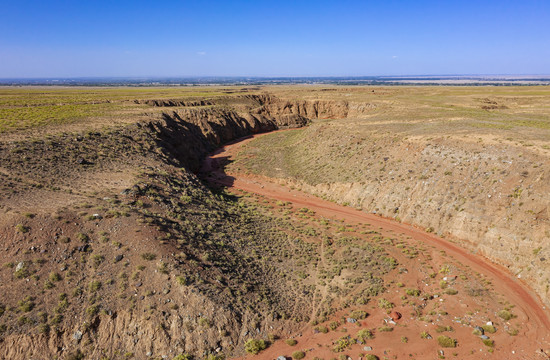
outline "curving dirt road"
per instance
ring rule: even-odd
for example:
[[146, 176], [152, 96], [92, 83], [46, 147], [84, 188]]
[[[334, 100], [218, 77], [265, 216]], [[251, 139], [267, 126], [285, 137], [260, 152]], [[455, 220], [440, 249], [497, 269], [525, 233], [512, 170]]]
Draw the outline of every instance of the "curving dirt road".
[[495, 289], [503, 294], [526, 314], [529, 322], [523, 324], [527, 336], [547, 341], [550, 336], [550, 318], [548, 310], [526, 285], [522, 283], [505, 269], [448, 241], [409, 225], [351, 208], [339, 205], [296, 190], [292, 190], [277, 183], [266, 177], [238, 173], [226, 174], [223, 166], [236, 155], [241, 147], [253, 139], [266, 134], [258, 134], [235, 141], [219, 149], [208, 157], [204, 162], [201, 171], [202, 177], [212, 183], [246, 191], [283, 201], [289, 201], [300, 206], [307, 207], [328, 218], [343, 219], [349, 222], [367, 223], [389, 230], [401, 233], [445, 251], [456, 260], [476, 271], [490, 277]]

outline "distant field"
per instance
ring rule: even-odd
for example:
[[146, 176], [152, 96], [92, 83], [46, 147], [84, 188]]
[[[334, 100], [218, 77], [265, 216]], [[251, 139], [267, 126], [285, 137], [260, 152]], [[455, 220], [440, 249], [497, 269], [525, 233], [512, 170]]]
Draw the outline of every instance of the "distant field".
[[121, 121], [129, 117], [142, 115], [144, 111], [151, 111], [149, 106], [142, 104], [136, 104], [133, 100], [186, 99], [199, 99], [223, 96], [240, 90], [239, 88], [231, 89], [216, 87], [200, 88], [192, 87], [166, 88], [101, 88], [79, 87], [0, 87], [0, 133], [9, 131], [54, 125], [58, 125], [85, 122], [92, 122], [101, 117], [106, 117], [112, 122]]

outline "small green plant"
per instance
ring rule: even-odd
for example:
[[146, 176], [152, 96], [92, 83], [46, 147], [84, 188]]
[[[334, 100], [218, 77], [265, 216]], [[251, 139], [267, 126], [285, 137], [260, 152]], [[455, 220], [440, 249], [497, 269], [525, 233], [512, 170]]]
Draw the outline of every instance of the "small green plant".
[[192, 356], [188, 354], [178, 354], [171, 360], [192, 360]]
[[457, 343], [457, 341], [456, 340], [444, 335], [442, 335], [437, 338], [438, 343], [441, 347], [448, 348], [452, 348], [456, 347]]
[[358, 319], [365, 319], [368, 315], [369, 314], [365, 311], [361, 310], [355, 310], [351, 312], [349, 317], [351, 318]]
[[318, 326], [314, 328], [314, 330], [320, 333], [324, 333], [324, 334], [328, 333], [329, 329], [325, 326]]
[[482, 327], [484, 331], [484, 332], [493, 334], [494, 333], [498, 330], [492, 325], [483, 325]]
[[257, 354], [261, 351], [265, 349], [266, 349], [267, 345], [265, 341], [261, 339], [250, 339], [245, 342], [245, 343], [244, 347], [246, 352], [250, 354], [256, 355]]
[[404, 343], [408, 343], [408, 338], [404, 336], [401, 337], [401, 342]]
[[378, 306], [381, 308], [386, 309], [392, 309], [395, 305], [389, 301], [383, 298], [380, 298], [378, 302]]
[[373, 339], [374, 337], [374, 335], [372, 331], [368, 329], [362, 329], [357, 333], [357, 337], [360, 341], [364, 342], [368, 339]]
[[504, 310], [500, 310], [497, 314], [499, 317], [506, 321], [510, 320], [515, 317], [510, 311], [503, 309]]
[[89, 291], [92, 293], [96, 292], [101, 289], [102, 285], [103, 284], [99, 281], [91, 281], [89, 284]]
[[296, 351], [292, 353], [292, 358], [296, 360], [300, 360], [304, 358], [305, 357], [305, 353], [302, 351]]
[[208, 318], [204, 317], [200, 317], [198, 321], [198, 324], [203, 327], [210, 327], [211, 325], [210, 320]]
[[385, 325], [378, 328], [379, 333], [380, 332], [391, 332], [395, 329], [393, 327], [387, 326]]
[[145, 253], [141, 254], [141, 257], [145, 260], [151, 261], [156, 259], [156, 255], [152, 253]]
[[60, 274], [55, 272], [51, 272], [48, 277], [48, 280], [53, 283], [54, 282], [62, 281], [60, 280], [62, 279]]
[[285, 343], [290, 346], [295, 346], [297, 343], [298, 342], [294, 339], [289, 339], [285, 340]]
[[421, 293], [419, 289], [406, 289], [406, 294], [410, 296], [414, 296], [416, 297], [420, 296], [420, 292]]
[[21, 224], [17, 224], [15, 227], [16, 231], [20, 233], [27, 233], [29, 230], [29, 228]]
[[187, 284], [187, 278], [184, 276], [176, 276], [176, 280], [178, 284], [182, 285], [182, 286]]
[[367, 354], [365, 358], [365, 360], [379, 360], [379, 357], [373, 354]]
[[429, 339], [431, 338], [430, 334], [426, 331], [422, 331], [420, 335], [421, 339]]
[[22, 300], [18, 302], [18, 306], [20, 311], [25, 312], [29, 312], [35, 307], [34, 298], [30, 296], [27, 296]]
[[446, 293], [444, 294], [450, 295], [454, 295], [458, 294], [458, 290], [451, 288], [447, 288], [444, 292]]
[[490, 339], [482, 339], [483, 344], [490, 348], [494, 347], [494, 340]]

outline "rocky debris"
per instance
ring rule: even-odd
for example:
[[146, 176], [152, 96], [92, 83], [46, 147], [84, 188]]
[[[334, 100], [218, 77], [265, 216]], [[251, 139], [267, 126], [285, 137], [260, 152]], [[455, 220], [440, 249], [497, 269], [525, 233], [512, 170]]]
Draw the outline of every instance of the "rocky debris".
[[482, 339], [486, 340], [490, 338], [486, 335], [481, 335], [481, 339]]
[[117, 255], [116, 255], [114, 259], [115, 262], [118, 262], [122, 260], [123, 259], [123, 255], [121, 254]]
[[80, 341], [82, 338], [83, 334], [82, 332], [77, 330], [73, 334], [73, 339], [77, 341]]
[[366, 351], [372, 351], [373, 349], [373, 348], [369, 346], [367, 346], [363, 347], [363, 350]]
[[276, 360], [286, 360], [286, 357], [281, 355], [282, 356], [278, 356]]
[[352, 318], [348, 318], [345, 320], [349, 323], [356, 323], [357, 321], [356, 319]]

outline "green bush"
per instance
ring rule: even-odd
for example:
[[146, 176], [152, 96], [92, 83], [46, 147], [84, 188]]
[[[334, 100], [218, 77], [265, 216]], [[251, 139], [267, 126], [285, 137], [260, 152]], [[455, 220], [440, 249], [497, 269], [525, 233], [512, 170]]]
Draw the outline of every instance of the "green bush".
[[410, 296], [414, 296], [416, 297], [420, 296], [420, 292], [421, 293], [419, 289], [406, 289], [406, 294]]
[[507, 321], [515, 317], [510, 311], [506, 310], [501, 310], [496, 314], [502, 319]]
[[493, 334], [494, 333], [498, 330], [492, 325], [483, 325], [482, 327], [484, 331], [484, 332]]
[[256, 355], [257, 354], [261, 351], [265, 349], [266, 349], [267, 345], [265, 341], [261, 339], [250, 339], [248, 340], [247, 340], [244, 346], [246, 352], [250, 354]]
[[305, 357], [305, 353], [302, 351], [297, 351], [292, 353], [292, 358], [296, 360], [299, 360], [304, 358]]
[[365, 359], [368, 360], [379, 360], [379, 357], [375, 355], [371, 354], [367, 354], [369, 355], [366, 355]]
[[285, 343], [290, 346], [295, 346], [297, 343], [298, 342], [294, 339], [289, 339], [285, 340]]
[[447, 348], [452, 348], [456, 347], [457, 343], [457, 341], [456, 340], [444, 335], [437, 337], [438, 344], [442, 347]]
[[364, 342], [368, 339], [373, 339], [374, 337], [374, 335], [372, 331], [367, 329], [362, 329], [357, 333], [357, 337], [360, 341]]
[[178, 354], [180, 355], [176, 355], [172, 360], [191, 360], [192, 358], [192, 356], [188, 354]]
[[156, 255], [151, 253], [145, 253], [141, 254], [141, 257], [145, 260], [151, 261], [156, 259]]
[[494, 348], [494, 340], [490, 339], [482, 339], [483, 344], [487, 346], [492, 348], [493, 346]]

